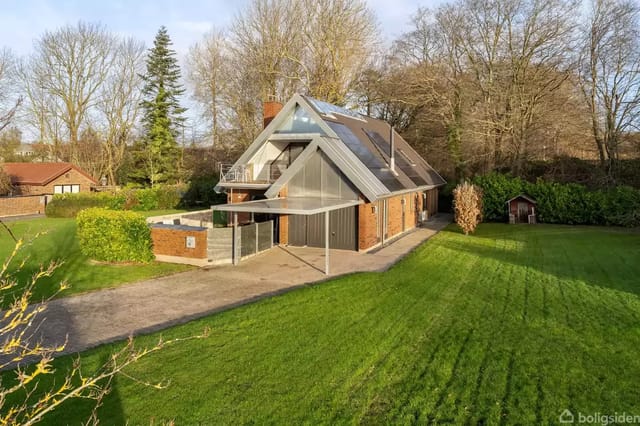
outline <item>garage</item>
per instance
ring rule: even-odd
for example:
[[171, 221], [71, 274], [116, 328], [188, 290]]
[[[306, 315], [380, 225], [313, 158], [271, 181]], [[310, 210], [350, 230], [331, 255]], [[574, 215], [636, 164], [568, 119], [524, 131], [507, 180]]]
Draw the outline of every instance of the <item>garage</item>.
[[[333, 249], [354, 250], [358, 250], [357, 208], [354, 206], [333, 210], [329, 212], [329, 247]], [[289, 217], [289, 245], [296, 246], [321, 247], [325, 247], [325, 224], [324, 213], [309, 215], [293, 215]]]

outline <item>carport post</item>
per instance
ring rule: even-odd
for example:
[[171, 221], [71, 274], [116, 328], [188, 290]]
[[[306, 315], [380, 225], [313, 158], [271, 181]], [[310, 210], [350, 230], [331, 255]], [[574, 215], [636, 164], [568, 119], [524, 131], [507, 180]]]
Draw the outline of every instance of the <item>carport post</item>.
[[232, 235], [233, 235], [232, 253], [232, 257], [233, 265], [237, 265], [238, 263], [238, 216], [237, 212], [233, 212], [233, 231]]
[[329, 211], [325, 211], [325, 275], [329, 275], [330, 274], [329, 263]]

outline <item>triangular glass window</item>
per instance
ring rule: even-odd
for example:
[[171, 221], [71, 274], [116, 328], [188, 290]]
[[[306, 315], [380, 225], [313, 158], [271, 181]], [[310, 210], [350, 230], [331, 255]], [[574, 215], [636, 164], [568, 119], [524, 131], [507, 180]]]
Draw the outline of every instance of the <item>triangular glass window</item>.
[[325, 132], [320, 127], [317, 122], [313, 119], [311, 117], [305, 109], [297, 105], [293, 113], [288, 116], [284, 122], [274, 133], [279, 134], [306, 133], [319, 133], [325, 136]]

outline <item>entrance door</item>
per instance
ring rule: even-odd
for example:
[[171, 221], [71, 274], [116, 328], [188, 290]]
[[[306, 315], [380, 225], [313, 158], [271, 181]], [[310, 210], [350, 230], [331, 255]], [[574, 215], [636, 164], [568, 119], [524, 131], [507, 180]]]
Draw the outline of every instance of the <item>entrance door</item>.
[[518, 202], [518, 222], [521, 223], [528, 223], [528, 203], [524, 202]]

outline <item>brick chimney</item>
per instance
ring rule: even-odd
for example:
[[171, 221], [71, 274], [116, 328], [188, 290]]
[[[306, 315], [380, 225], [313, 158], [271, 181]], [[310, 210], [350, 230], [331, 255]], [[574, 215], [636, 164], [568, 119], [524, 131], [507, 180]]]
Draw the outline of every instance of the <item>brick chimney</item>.
[[275, 101], [263, 101], [263, 123], [265, 128], [282, 109], [283, 107], [282, 103]]

